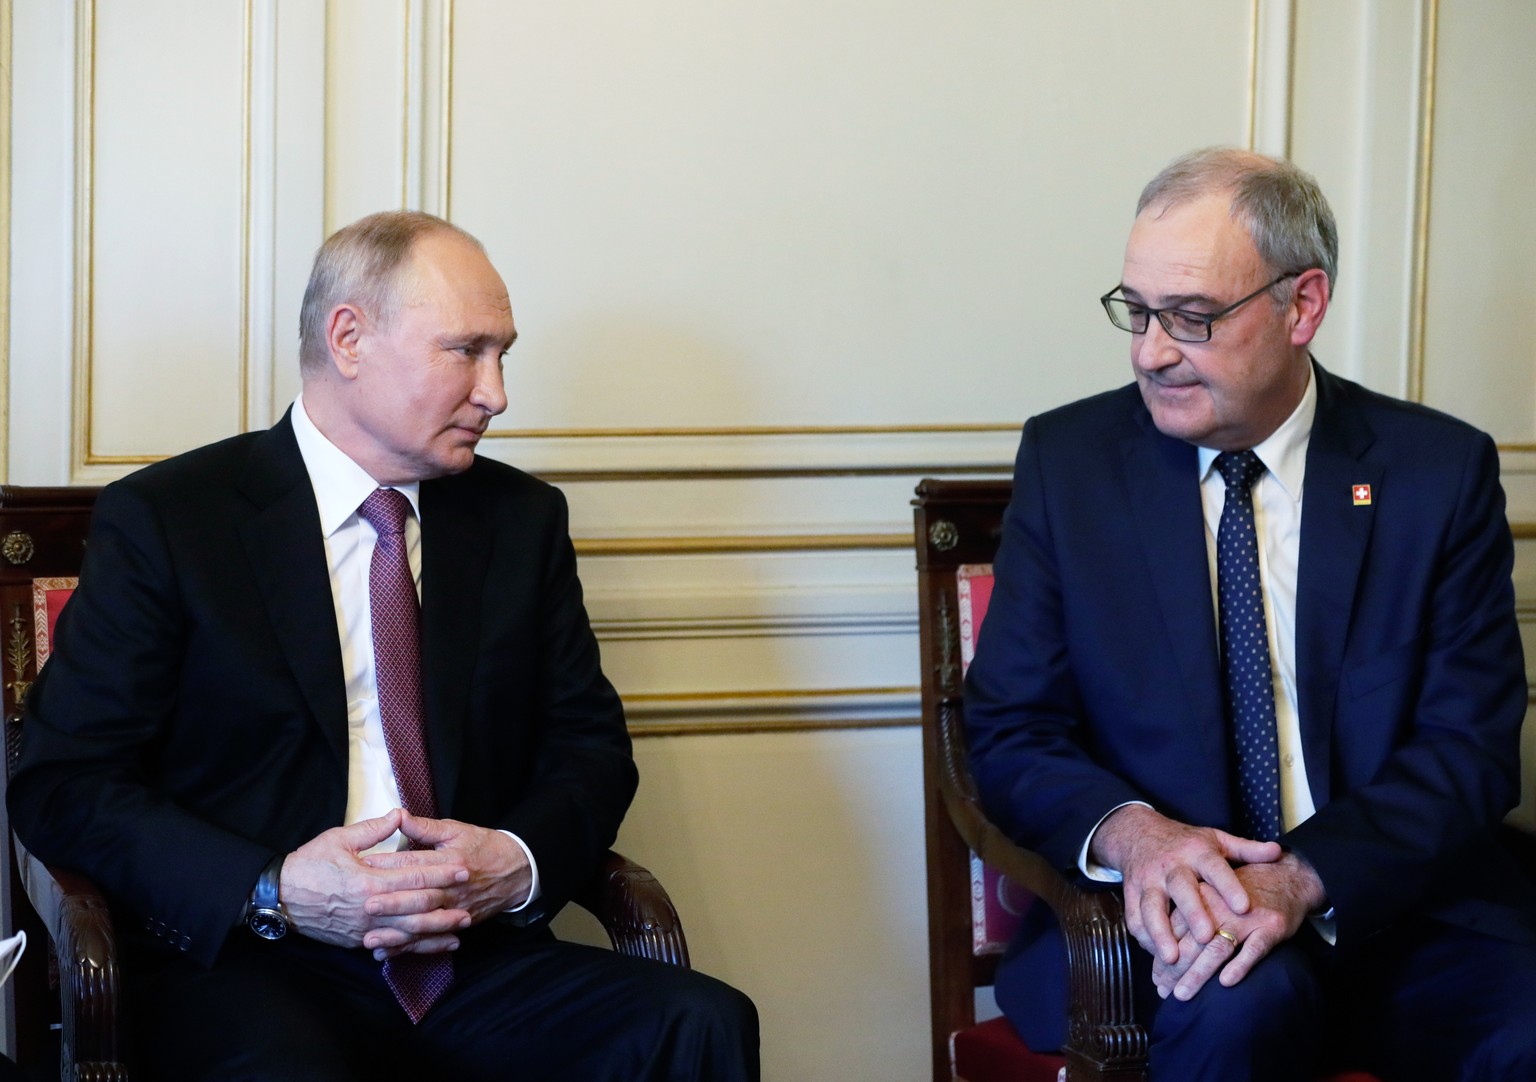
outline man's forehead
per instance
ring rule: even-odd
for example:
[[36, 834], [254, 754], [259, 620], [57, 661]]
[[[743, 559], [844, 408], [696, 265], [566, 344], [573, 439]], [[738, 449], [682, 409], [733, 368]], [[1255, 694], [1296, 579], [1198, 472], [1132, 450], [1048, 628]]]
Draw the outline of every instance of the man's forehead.
[[447, 303], [510, 316], [510, 302], [505, 285], [485, 254], [473, 242], [445, 232], [421, 238], [411, 254], [410, 264], [402, 277], [400, 299], [403, 306], [441, 306]]
[[1137, 215], [1127, 243], [1122, 283], [1144, 293], [1151, 291], [1164, 295], [1219, 295], [1233, 284], [1247, 283], [1261, 262], [1248, 230], [1231, 215], [1229, 197], [1224, 193], [1216, 193], [1176, 204], [1153, 204]]

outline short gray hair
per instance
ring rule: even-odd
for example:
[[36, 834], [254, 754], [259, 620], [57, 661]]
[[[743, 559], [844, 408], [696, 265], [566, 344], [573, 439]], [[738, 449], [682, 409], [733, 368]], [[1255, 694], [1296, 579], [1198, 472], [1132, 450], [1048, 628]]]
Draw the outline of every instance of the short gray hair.
[[484, 252], [479, 240], [440, 217], [417, 211], [386, 211], [369, 215], [333, 233], [318, 250], [301, 308], [299, 330], [301, 371], [307, 374], [322, 370], [328, 359], [326, 318], [338, 304], [353, 303], [386, 328], [402, 302], [402, 285], [415, 243], [426, 234], [442, 231], [460, 235]]
[[1213, 147], [1191, 152], [1172, 162], [1146, 185], [1137, 204], [1137, 215], [1153, 204], [1177, 205], [1215, 192], [1231, 192], [1231, 215], [1247, 228], [1259, 255], [1276, 275], [1296, 273], [1319, 267], [1327, 274], [1331, 292], [1337, 281], [1338, 234], [1331, 208], [1314, 178], [1290, 162], [1235, 148]]

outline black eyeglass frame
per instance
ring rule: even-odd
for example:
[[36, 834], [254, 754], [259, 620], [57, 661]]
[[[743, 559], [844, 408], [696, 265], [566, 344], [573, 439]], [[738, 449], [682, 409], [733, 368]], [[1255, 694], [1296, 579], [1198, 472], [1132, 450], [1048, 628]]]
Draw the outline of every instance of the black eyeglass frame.
[[[1150, 326], [1151, 319], [1155, 316], [1166, 332], [1174, 340], [1187, 343], [1202, 343], [1210, 341], [1214, 322], [1231, 314], [1239, 308], [1286, 280], [1297, 277], [1304, 272], [1294, 271], [1282, 275], [1250, 294], [1215, 312], [1199, 313], [1180, 308], [1156, 308], [1113, 295], [1122, 288], [1119, 284], [1099, 299], [1113, 325], [1132, 334], [1144, 334]], [[1125, 306], [1134, 305], [1145, 313], [1146, 322], [1140, 331], [1117, 320], [1111, 304], [1117, 301]], [[1177, 333], [1166, 316], [1175, 313], [1179, 318], [1204, 325], [1204, 336], [1196, 338], [1185, 337]], [[1126, 319], [1133, 324], [1134, 320], [1127, 310]]]

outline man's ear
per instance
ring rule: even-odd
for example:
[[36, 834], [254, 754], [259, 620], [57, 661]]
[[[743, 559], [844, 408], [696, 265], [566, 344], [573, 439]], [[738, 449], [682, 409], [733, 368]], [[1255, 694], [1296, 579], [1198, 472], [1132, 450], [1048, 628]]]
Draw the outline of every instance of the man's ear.
[[333, 308], [327, 319], [327, 345], [331, 364], [343, 378], [350, 380], [356, 377], [360, 358], [364, 316], [354, 304], [344, 303]]
[[1331, 284], [1325, 271], [1313, 267], [1298, 276], [1293, 287], [1291, 305], [1293, 322], [1291, 336], [1293, 346], [1304, 347], [1310, 344], [1320, 328], [1330, 302]]

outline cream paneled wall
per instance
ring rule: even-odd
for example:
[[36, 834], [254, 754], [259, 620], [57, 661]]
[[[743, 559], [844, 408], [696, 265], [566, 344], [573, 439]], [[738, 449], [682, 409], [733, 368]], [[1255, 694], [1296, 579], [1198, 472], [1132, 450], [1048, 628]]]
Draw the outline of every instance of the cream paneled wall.
[[[1318, 354], [1334, 370], [1463, 414], [1501, 439], [1513, 518], [1536, 539], [1536, 332], [1519, 314], [1536, 258], [1536, 212], [1522, 195], [1536, 156], [1536, 96], [1518, 48], [1536, 32], [1525, 0], [1165, 0], [1154, 19], [1137, 0], [917, 3], [871, 0], [775, 0], [771, 3], [435, 0], [0, 0], [0, 38], [13, 41], [1, 117], [10, 150], [8, 230], [6, 476], [13, 483], [96, 483], [178, 450], [272, 421], [295, 394], [294, 323], [311, 253], [329, 230], [376, 208], [407, 205], [444, 213], [482, 237], [508, 282], [522, 336], [507, 365], [512, 402], [483, 449], [558, 482], [569, 493], [588, 598], [609, 671], [628, 702], [644, 780], [621, 842], [660, 873], [683, 908], [699, 965], [743, 985], [763, 1007], [768, 1078], [921, 1078], [925, 998], [915, 613], [907, 499], [923, 474], [1005, 471], [1026, 415], [1126, 379], [1125, 343], [1093, 302], [1115, 279], [1138, 186], [1174, 152], [1217, 141], [1291, 154], [1330, 191], [1344, 236], [1343, 278]], [[1522, 620], [1536, 614], [1536, 540], [1521, 546]]]

